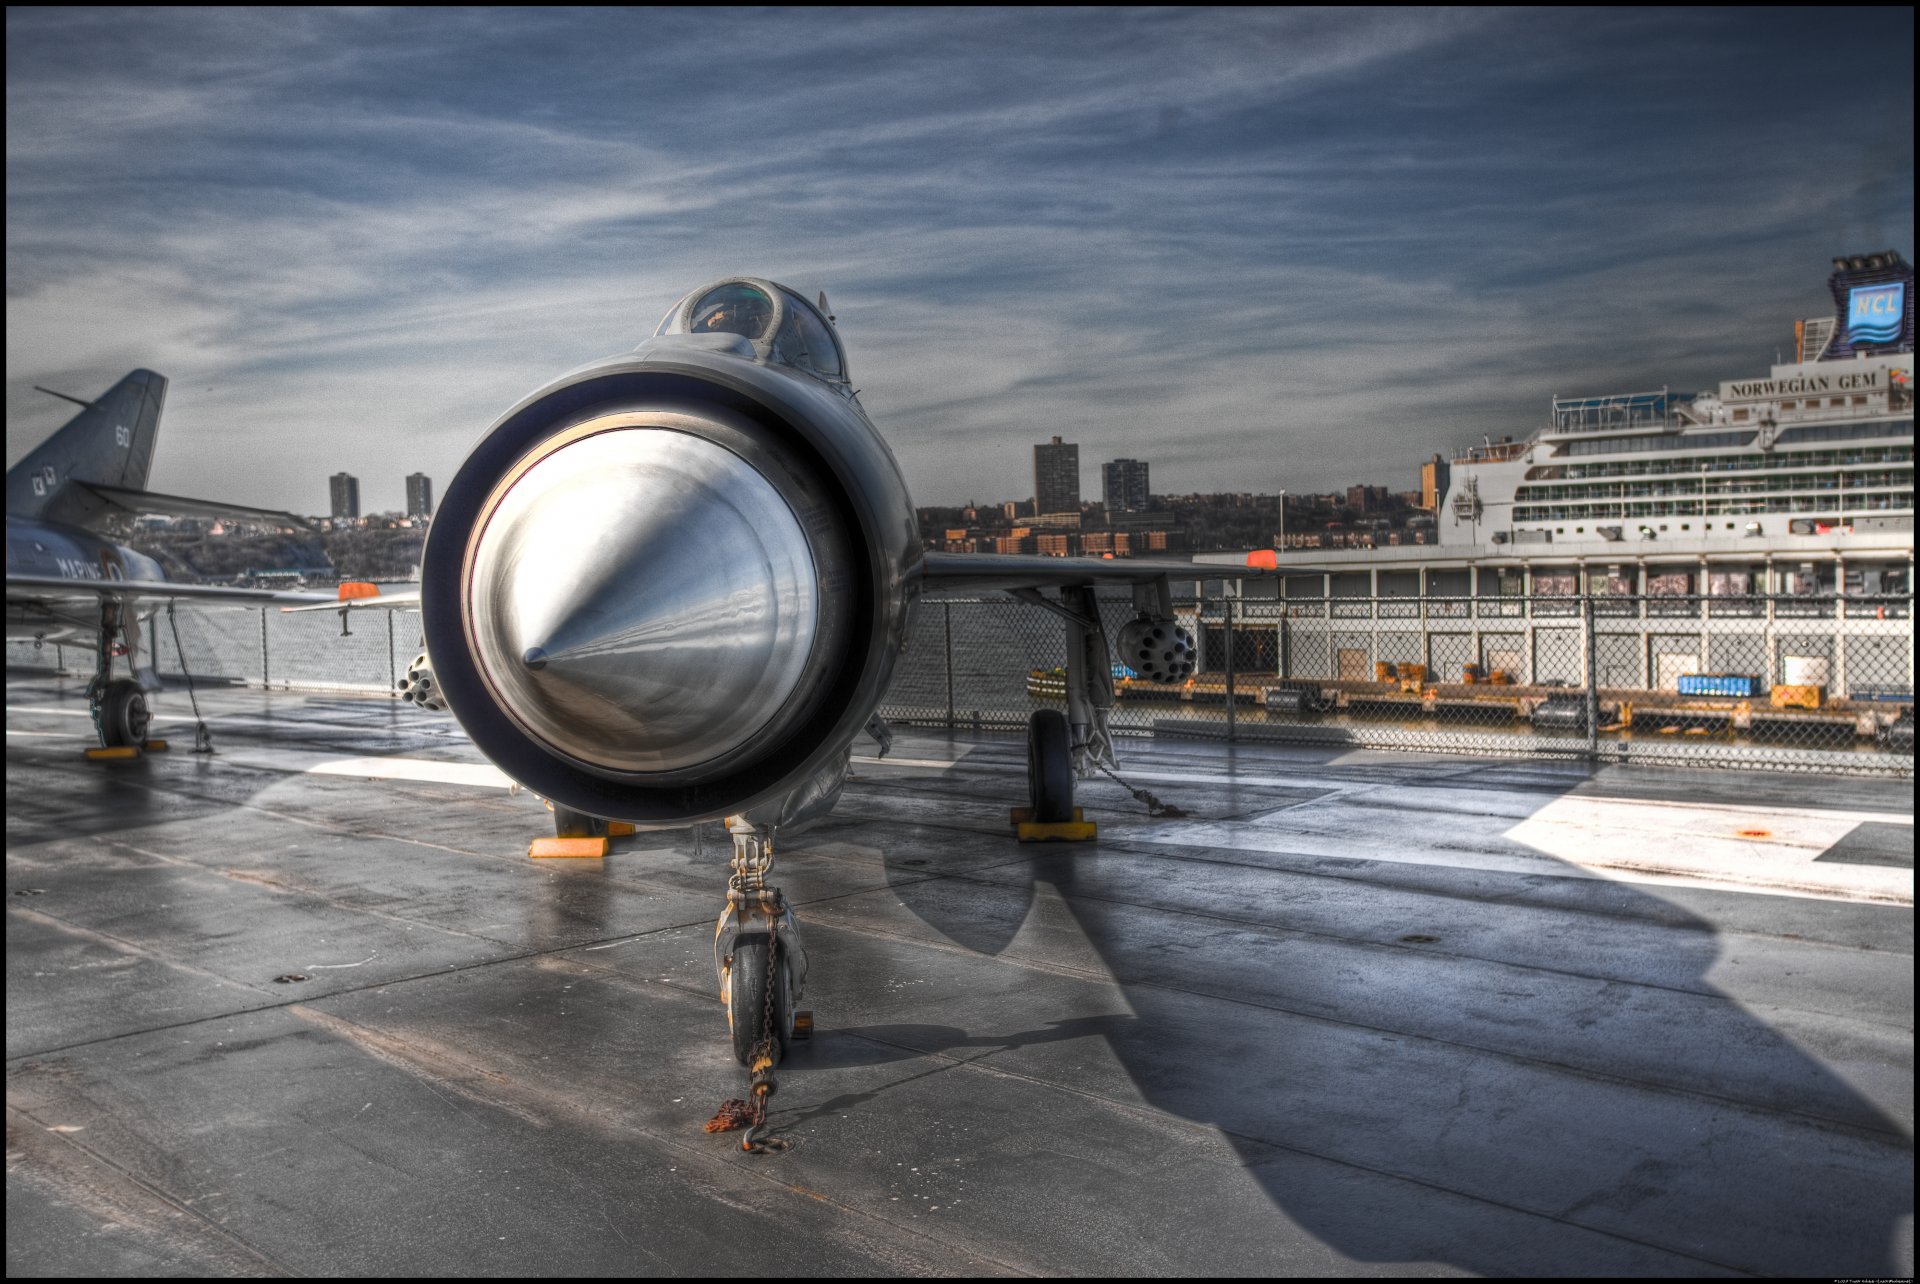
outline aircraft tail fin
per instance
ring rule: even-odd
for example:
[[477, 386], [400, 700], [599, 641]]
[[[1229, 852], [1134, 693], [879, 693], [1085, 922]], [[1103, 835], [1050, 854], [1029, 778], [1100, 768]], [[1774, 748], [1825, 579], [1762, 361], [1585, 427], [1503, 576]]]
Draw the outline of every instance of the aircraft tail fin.
[[169, 381], [151, 370], [135, 369], [93, 402], [80, 402], [82, 410], [6, 473], [6, 505], [9, 516], [56, 519], [55, 504], [74, 482], [143, 491], [155, 449], [159, 420]]

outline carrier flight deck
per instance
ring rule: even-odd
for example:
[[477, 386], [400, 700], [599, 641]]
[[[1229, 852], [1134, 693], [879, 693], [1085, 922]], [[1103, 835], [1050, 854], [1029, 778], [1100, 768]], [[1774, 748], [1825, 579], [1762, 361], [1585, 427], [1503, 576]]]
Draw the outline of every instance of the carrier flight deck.
[[808, 921], [815, 1033], [783, 1062], [769, 1122], [790, 1149], [756, 1156], [702, 1126], [741, 1082], [713, 985], [714, 884], [730, 853], [719, 825], [618, 838], [604, 860], [529, 860], [551, 818], [482, 757], [453, 721], [381, 698], [220, 688], [199, 695], [218, 752], [196, 756], [183, 699], [155, 711], [172, 750], [118, 763], [87, 762], [84, 681], [12, 673], [7, 688], [8, 1274], [399, 1275], [790, 1274], [1511, 1275], [1912, 1275], [1912, 795], [1905, 783], [1159, 739], [1123, 748], [1123, 775], [1188, 814], [1157, 817], [1105, 779], [1080, 788], [1097, 844], [1021, 845], [1008, 826], [1027, 754], [1013, 737], [902, 732], [884, 760], [862, 739], [839, 809], [782, 848], [786, 895]]

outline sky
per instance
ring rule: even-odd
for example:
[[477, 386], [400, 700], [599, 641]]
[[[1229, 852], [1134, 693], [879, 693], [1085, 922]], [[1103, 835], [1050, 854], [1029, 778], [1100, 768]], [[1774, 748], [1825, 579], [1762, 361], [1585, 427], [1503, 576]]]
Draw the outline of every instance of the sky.
[[331, 472], [359, 475], [364, 511], [402, 508], [406, 473], [446, 479], [502, 410], [558, 373], [637, 344], [674, 300], [706, 280], [744, 272], [830, 296], [855, 382], [923, 505], [1031, 495], [1033, 444], [1057, 435], [1080, 444], [1084, 496], [1098, 496], [1101, 460], [1147, 459], [1155, 492], [1324, 490], [1361, 481], [1411, 489], [1430, 453], [1538, 427], [1554, 395], [1699, 388], [1765, 372], [1801, 317], [1831, 312], [1824, 284], [1834, 254], [1914, 249], [1912, 9], [1330, 10], [133, 10], [10, 8], [7, 12], [7, 455], [10, 466], [72, 411], [31, 385], [92, 397], [138, 365], [172, 379], [150, 489], [324, 513]]

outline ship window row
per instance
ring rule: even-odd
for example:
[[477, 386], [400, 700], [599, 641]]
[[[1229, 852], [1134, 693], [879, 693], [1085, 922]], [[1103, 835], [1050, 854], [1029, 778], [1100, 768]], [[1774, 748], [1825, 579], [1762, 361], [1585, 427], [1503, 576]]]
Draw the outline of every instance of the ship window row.
[[1598, 464], [1547, 466], [1529, 470], [1528, 480], [1576, 480], [1614, 477], [1647, 476], [1734, 471], [1776, 470], [1817, 467], [1843, 467], [1913, 461], [1912, 445], [1842, 449], [1838, 450], [1711, 457], [1691, 457]]
[[1596, 605], [1596, 614], [1612, 616], [1764, 615], [1770, 608], [1776, 616], [1832, 616], [1838, 608], [1850, 617], [1906, 618], [1910, 603], [1898, 599], [1911, 591], [1912, 567], [1902, 562], [1849, 562], [1842, 567], [1830, 562], [1715, 564], [1647, 562], [1643, 564], [1547, 568], [1430, 569], [1423, 588], [1418, 571], [1361, 571], [1286, 575], [1283, 582], [1243, 585], [1240, 621], [1248, 625], [1268, 618], [1402, 618], [1551, 616], [1579, 613], [1579, 594], [1623, 600]]
[[1519, 488], [1515, 501], [1522, 503], [1594, 499], [1804, 492], [1821, 492], [1908, 488], [1914, 484], [1911, 467], [1868, 471], [1787, 475], [1747, 479], [1704, 477], [1674, 481], [1638, 480], [1557, 485], [1527, 485]]
[[[1825, 399], [1824, 406], [1829, 409], [1867, 406], [1869, 399], [1866, 394], [1854, 394], [1850, 396], [1836, 396]], [[1801, 408], [1801, 401], [1789, 399], [1778, 402], [1778, 409], [1782, 411], [1793, 411]], [[1805, 398], [1804, 407], [1809, 410], [1820, 410], [1823, 406], [1823, 400], [1818, 397]]]
[[1785, 429], [1776, 439], [1776, 445], [1786, 445], [1798, 443], [1849, 440], [1894, 435], [1911, 435], [1914, 430], [1914, 421], [1910, 419], [1893, 423], [1846, 423], [1804, 426]]
[[1573, 456], [1639, 452], [1669, 448], [1679, 443], [1691, 449], [1708, 449], [1746, 446], [1754, 441], [1756, 433], [1750, 430], [1742, 432], [1728, 432], [1687, 435], [1684, 439], [1668, 435], [1631, 437], [1573, 441], [1564, 447], [1565, 454]]
[[[1653, 500], [1557, 505], [1516, 505], [1513, 520], [1517, 522], [1670, 516], [1741, 516], [1773, 514], [1836, 512], [1831, 503], [1811, 496], [1791, 497], [1778, 496], [1763, 498], [1733, 498], [1721, 500]], [[1846, 513], [1910, 511], [1914, 508], [1912, 491], [1857, 496], [1846, 501]]]
[[[1854, 394], [1850, 396], [1833, 396], [1825, 399], [1824, 408], [1830, 410], [1846, 408], [1862, 408], [1868, 406], [1869, 398], [1866, 394]], [[1752, 416], [1758, 414], [1763, 415], [1771, 413], [1764, 407], [1741, 407], [1731, 410], [1731, 419], [1736, 422], [1745, 422]], [[1803, 404], [1798, 400], [1781, 400], [1776, 408], [1781, 412], [1791, 412], [1799, 410]], [[1804, 400], [1804, 406], [1807, 411], [1818, 411], [1823, 409], [1823, 400], [1817, 397], [1811, 397]]]

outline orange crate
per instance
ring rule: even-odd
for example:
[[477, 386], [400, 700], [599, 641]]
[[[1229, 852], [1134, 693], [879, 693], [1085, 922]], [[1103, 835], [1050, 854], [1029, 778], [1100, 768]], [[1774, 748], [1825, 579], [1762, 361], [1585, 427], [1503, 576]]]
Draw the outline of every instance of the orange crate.
[[1815, 711], [1821, 707], [1824, 693], [1823, 686], [1810, 684], [1795, 685], [1776, 685], [1771, 688], [1771, 705], [1776, 708], [1801, 708]]

